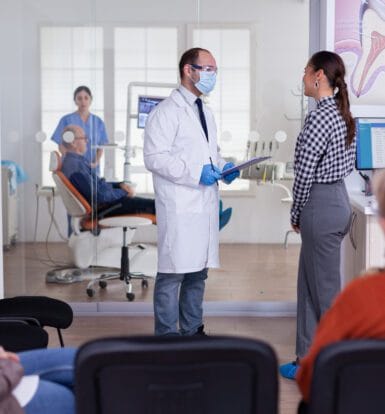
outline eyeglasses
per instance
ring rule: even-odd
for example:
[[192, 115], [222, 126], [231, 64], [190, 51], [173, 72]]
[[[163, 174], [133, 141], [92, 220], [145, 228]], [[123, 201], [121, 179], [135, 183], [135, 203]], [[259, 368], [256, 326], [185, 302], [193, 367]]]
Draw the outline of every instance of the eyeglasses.
[[203, 65], [203, 66], [195, 64], [190, 64], [190, 66], [194, 69], [206, 72], [213, 72], [217, 73], [218, 69], [217, 67], [210, 65]]
[[89, 139], [85, 136], [79, 136], [81, 137], [77, 137], [74, 139], [83, 140], [87, 141]]

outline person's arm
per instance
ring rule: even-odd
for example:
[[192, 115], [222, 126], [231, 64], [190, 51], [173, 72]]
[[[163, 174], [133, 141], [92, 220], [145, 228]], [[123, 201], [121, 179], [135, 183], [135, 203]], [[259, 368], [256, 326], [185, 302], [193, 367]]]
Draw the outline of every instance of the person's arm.
[[22, 377], [24, 372], [22, 367], [19, 361], [19, 358], [16, 354], [5, 351], [0, 345], [0, 412], [4, 412], [1, 410], [11, 409], [11, 407], [15, 409], [15, 411], [11, 411], [17, 413], [22, 412], [20, 407], [12, 395], [12, 391], [20, 381]]
[[319, 162], [327, 147], [330, 125], [324, 120], [322, 115], [314, 111], [307, 116], [305, 124], [296, 144], [295, 177], [293, 188], [293, 203], [291, 209], [291, 223], [294, 229], [298, 228], [302, 209], [308, 199], [310, 191], [314, 178], [315, 172]]
[[120, 182], [122, 183], [119, 183], [119, 188], [126, 192], [128, 197], [134, 197], [135, 195], [135, 191], [134, 187], [131, 186], [124, 182]]
[[13, 389], [18, 385], [23, 376], [23, 369], [20, 363], [10, 359], [0, 359], [0, 412], [22, 413], [20, 406], [15, 398], [12, 394]]
[[[97, 126], [97, 132], [96, 130], [97, 136], [97, 140], [96, 145], [104, 145], [108, 143], [108, 138], [104, 122], [98, 117], [94, 115], [93, 114], [94, 118], [95, 122], [94, 122]], [[101, 147], [96, 149], [95, 159], [91, 162], [91, 166], [92, 168], [96, 168], [99, 164], [104, 151]]]
[[103, 149], [101, 148], [97, 148], [96, 151], [95, 157], [94, 161], [90, 164], [92, 168], [96, 168], [99, 165], [101, 157], [102, 157], [103, 153]]
[[114, 188], [112, 184], [97, 176], [94, 170], [91, 169], [84, 159], [84, 163], [77, 165], [76, 171], [72, 172], [70, 176], [70, 181], [75, 187], [87, 200], [92, 205], [113, 203], [123, 197], [127, 196], [127, 192], [119, 188]]
[[20, 360], [19, 356], [16, 354], [12, 352], [6, 351], [4, 349], [1, 345], [0, 348], [0, 359], [8, 359], [12, 360], [16, 362], [19, 362]]
[[159, 104], [150, 114], [146, 122], [144, 142], [144, 162], [147, 169], [152, 172], [174, 183], [188, 186], [198, 188], [203, 165], [200, 160], [195, 162], [191, 160], [191, 154], [187, 154], [183, 151], [179, 153], [172, 153], [172, 146], [174, 141], [177, 137], [179, 127], [175, 109], [168, 107], [164, 107]]

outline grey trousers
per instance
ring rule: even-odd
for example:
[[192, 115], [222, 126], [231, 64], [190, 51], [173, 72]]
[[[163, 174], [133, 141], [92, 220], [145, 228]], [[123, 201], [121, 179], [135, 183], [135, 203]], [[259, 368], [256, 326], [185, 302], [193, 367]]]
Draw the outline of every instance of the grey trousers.
[[342, 180], [331, 184], [313, 184], [311, 190], [309, 198], [300, 214], [300, 230], [302, 242], [299, 263], [297, 291], [297, 322], [296, 355], [300, 358], [304, 357], [309, 350], [317, 324], [324, 313], [331, 305], [333, 300], [340, 290], [341, 279], [340, 274], [340, 255], [341, 243], [349, 228], [351, 217], [351, 209], [345, 185]]

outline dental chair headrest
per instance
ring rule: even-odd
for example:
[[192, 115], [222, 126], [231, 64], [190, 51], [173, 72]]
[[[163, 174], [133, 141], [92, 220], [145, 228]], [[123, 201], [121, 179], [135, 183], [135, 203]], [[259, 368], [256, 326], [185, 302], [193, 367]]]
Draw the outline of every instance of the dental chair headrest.
[[60, 171], [62, 166], [61, 155], [56, 151], [52, 151], [50, 154], [49, 170], [52, 172]]

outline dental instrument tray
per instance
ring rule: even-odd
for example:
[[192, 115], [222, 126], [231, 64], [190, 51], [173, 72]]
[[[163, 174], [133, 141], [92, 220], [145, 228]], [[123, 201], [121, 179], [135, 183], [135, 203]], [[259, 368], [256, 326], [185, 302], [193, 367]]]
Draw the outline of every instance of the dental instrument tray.
[[267, 160], [271, 158], [270, 156], [265, 156], [263, 157], [254, 157], [233, 167], [226, 170], [227, 171], [222, 172], [221, 176], [222, 178], [233, 172], [242, 170], [243, 169], [247, 168], [254, 164], [260, 163]]

